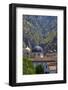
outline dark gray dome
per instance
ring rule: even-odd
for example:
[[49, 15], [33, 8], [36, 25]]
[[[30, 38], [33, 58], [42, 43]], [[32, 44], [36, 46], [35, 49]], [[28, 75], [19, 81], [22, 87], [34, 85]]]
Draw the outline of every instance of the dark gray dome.
[[32, 50], [32, 52], [43, 52], [43, 51], [42, 47], [38, 46], [35, 46]]

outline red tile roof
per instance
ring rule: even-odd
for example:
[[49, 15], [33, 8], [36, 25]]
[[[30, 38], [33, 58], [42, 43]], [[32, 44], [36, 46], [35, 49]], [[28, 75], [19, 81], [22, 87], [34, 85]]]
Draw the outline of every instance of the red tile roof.
[[57, 60], [57, 56], [56, 55], [54, 56], [55, 55], [51, 56], [52, 55], [48, 56], [47, 55], [42, 58], [38, 56], [37, 57], [33, 57], [32, 60], [33, 61], [46, 61], [49, 62], [47, 61], [54, 62]]

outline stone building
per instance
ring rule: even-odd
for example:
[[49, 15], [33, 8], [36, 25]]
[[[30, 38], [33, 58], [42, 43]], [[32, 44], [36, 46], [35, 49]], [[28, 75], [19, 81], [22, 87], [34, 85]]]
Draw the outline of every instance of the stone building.
[[37, 65], [43, 65], [44, 69], [44, 73], [57, 73], [57, 54], [52, 52], [50, 53], [46, 53], [48, 54], [44, 55], [43, 50], [43, 48], [39, 46], [34, 46], [36, 47], [32, 48], [32, 51], [29, 47], [25, 48], [24, 53], [24, 55], [30, 57], [32, 60], [32, 62], [35, 68]]

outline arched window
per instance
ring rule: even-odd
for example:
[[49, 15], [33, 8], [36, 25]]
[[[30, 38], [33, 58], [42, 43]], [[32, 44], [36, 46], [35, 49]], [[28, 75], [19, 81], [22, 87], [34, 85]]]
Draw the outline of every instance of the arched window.
[[45, 73], [49, 73], [49, 71], [48, 64], [46, 62], [44, 65], [44, 71]]

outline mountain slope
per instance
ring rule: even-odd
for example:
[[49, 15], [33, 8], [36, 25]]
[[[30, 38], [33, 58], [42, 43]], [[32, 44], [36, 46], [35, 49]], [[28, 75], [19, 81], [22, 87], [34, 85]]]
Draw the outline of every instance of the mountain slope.
[[52, 50], [57, 49], [57, 17], [55, 16], [35, 16], [27, 15], [23, 15], [23, 38], [24, 44], [23, 42], [24, 49], [26, 46], [30, 46], [28, 47], [32, 48], [37, 45], [42, 45], [40, 46], [46, 49], [44, 50], [48, 49], [46, 50], [51, 49]]

